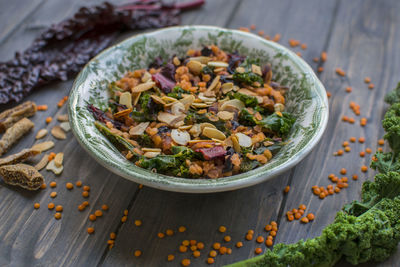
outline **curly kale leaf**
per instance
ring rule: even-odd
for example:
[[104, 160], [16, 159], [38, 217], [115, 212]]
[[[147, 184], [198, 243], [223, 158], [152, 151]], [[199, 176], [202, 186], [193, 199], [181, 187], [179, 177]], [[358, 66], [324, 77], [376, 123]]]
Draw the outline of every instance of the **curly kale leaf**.
[[246, 109], [242, 109], [238, 117], [238, 122], [243, 125], [250, 126], [255, 126], [256, 124], [256, 122], [253, 115]]
[[386, 173], [392, 171], [400, 172], [400, 156], [396, 156], [391, 152], [385, 153], [381, 152], [377, 152], [374, 156], [376, 160], [371, 161], [371, 168], [380, 172], [381, 173]]
[[400, 82], [399, 82], [394, 90], [386, 95], [384, 101], [391, 105], [392, 105], [396, 103], [400, 103]]
[[268, 116], [257, 122], [257, 124], [258, 124], [267, 129], [273, 132], [278, 134], [280, 136], [286, 136], [290, 131], [292, 127], [296, 120], [296, 118], [292, 115], [286, 112], [282, 112], [282, 116], [278, 115], [277, 113], [273, 113], [273, 114]]
[[400, 103], [395, 103], [390, 107], [386, 113], [382, 122], [383, 128], [385, 129], [386, 133], [383, 138], [388, 141], [391, 148], [396, 155], [400, 152]]
[[262, 77], [262, 76], [252, 72], [251, 67], [253, 64], [259, 66], [260, 66], [260, 61], [257, 59], [252, 59], [246, 58], [246, 60], [239, 66], [245, 69], [245, 72], [241, 73], [235, 70], [234, 74], [233, 75], [233, 80], [238, 83], [243, 83], [249, 85], [254, 85], [254, 82], [258, 82], [261, 85], [263, 85], [264, 81]]
[[177, 99], [181, 99], [183, 98], [182, 94], [188, 93], [179, 86], [175, 86], [172, 90], [172, 92], [167, 94], [169, 95], [167, 96], [172, 97]]
[[231, 98], [233, 98], [238, 99], [244, 103], [246, 107], [256, 107], [258, 104], [257, 98], [253, 96], [246, 95], [238, 92], [237, 92], [233, 94], [232, 93]]

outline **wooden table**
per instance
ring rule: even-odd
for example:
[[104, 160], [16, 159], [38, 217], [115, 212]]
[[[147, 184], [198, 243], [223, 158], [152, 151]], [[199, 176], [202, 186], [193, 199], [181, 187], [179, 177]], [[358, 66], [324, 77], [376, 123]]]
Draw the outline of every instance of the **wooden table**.
[[[370, 146], [374, 152], [383, 133], [380, 123], [385, 111], [383, 96], [399, 82], [400, 64], [400, 2], [395, 0], [333, 0], [329, 1], [311, 0], [268, 1], [264, 0], [208, 0], [204, 8], [184, 14], [182, 24], [210, 24], [229, 28], [248, 27], [253, 23], [271, 37], [278, 33], [282, 35], [281, 44], [288, 46], [288, 40], [292, 38], [307, 44], [307, 49], [294, 48], [314, 69], [323, 66], [325, 70], [318, 75], [332, 96], [330, 100], [330, 120], [323, 138], [306, 159], [292, 169], [271, 181], [245, 189], [230, 192], [198, 195], [166, 192], [146, 187], [139, 189], [138, 185], [115, 175], [99, 165], [80, 147], [71, 132], [65, 141], [57, 141], [53, 152], [65, 152], [65, 169], [60, 178], [42, 170], [47, 183], [57, 181], [57, 187], [31, 193], [2, 183], [0, 189], [0, 265], [21, 266], [178, 266], [182, 258], [190, 258], [193, 266], [203, 266], [213, 243], [222, 242], [225, 235], [230, 235], [232, 240], [227, 246], [233, 249], [232, 255], [217, 256], [214, 266], [219, 266], [254, 256], [254, 248], [266, 245], [244, 240], [245, 233], [250, 229], [266, 237], [263, 227], [270, 221], [278, 221], [279, 229], [275, 242], [291, 243], [298, 240], [317, 236], [326, 225], [333, 221], [334, 216], [343, 204], [359, 197], [362, 182], [373, 177], [373, 172], [361, 173], [360, 166], [369, 164], [371, 153], [362, 159], [357, 153]], [[91, 5], [98, 1], [58, 0], [14, 0], [0, 2], [0, 60], [10, 59], [14, 52], [25, 49], [43, 28], [72, 15], [82, 4]], [[48, 104], [49, 109], [34, 116], [35, 129], [11, 150], [9, 154], [33, 145], [36, 131], [45, 127], [51, 129], [57, 122], [45, 125], [45, 118], [66, 113], [66, 107], [57, 108], [56, 103], [70, 91], [72, 81], [50, 85], [36, 91], [27, 98], [39, 104]], [[349, 175], [359, 174], [359, 181], [349, 181], [349, 188], [323, 201], [311, 194], [311, 185], [329, 185], [328, 173], [338, 173], [341, 167], [347, 168]], [[298, 221], [288, 222], [284, 213], [302, 203], [307, 206], [307, 211], [316, 214], [315, 222], [304, 225]], [[188, 253], [178, 253], [178, 245], [185, 239], [193, 239], [204, 242], [206, 246], [200, 258], [195, 259]], [[65, 183], [78, 180], [91, 187], [88, 209], [80, 213], [77, 207], [84, 199], [81, 195], [82, 189], [66, 190]], [[340, 157], [332, 156], [333, 152], [341, 148], [341, 144], [351, 136], [367, 138], [365, 144], [351, 144], [352, 151]], [[361, 116], [368, 118], [367, 127], [359, 127], [359, 119], [349, 108], [350, 100], [361, 104]], [[54, 220], [54, 212], [47, 209], [49, 201], [65, 206], [61, 220]], [[93, 223], [88, 220], [88, 215], [100, 208], [103, 203], [111, 208]], [[175, 232], [180, 225], [186, 226], [188, 231], [160, 239], [156, 234], [172, 228]], [[399, 251], [383, 264], [371, 264], [367, 266], [399, 266], [400, 255]], [[323, 51], [327, 51], [328, 59], [324, 64], [312, 62]], [[115, 246], [109, 251], [107, 241], [111, 232], [117, 233]], [[357, 122], [353, 125], [341, 121], [343, 115], [355, 117]], [[371, 91], [363, 81], [369, 75], [376, 87]], [[348, 75], [342, 79], [335, 72], [336, 67], [344, 69]], [[124, 209], [129, 211], [128, 220], [121, 224]], [[94, 235], [87, 235], [87, 229], [90, 225], [96, 229]], [[219, 225], [227, 226], [226, 234], [218, 233]], [[138, 248], [144, 253], [140, 258], [135, 258], [134, 252]], [[166, 262], [168, 253], [176, 256], [174, 262]], [[238, 250], [233, 244], [243, 240], [244, 246]], [[281, 192], [288, 184], [291, 189], [287, 195]], [[59, 194], [54, 200], [49, 197], [53, 190]], [[42, 205], [37, 211], [33, 209], [34, 201]], [[349, 85], [353, 88], [352, 94], [344, 91]], [[139, 219], [143, 223], [139, 228], [133, 223]], [[134, 33], [125, 33], [122, 39]], [[55, 140], [49, 135], [47, 140]]]

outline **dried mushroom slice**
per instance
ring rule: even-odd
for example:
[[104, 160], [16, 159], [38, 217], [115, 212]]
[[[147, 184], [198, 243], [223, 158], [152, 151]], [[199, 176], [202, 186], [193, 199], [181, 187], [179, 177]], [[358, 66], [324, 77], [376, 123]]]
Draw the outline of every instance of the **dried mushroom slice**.
[[43, 176], [33, 167], [29, 165], [23, 164], [17, 164], [13, 165], [6, 165], [0, 167], [0, 174], [3, 178], [4, 182], [11, 185], [15, 185], [30, 190], [35, 190], [39, 189], [42, 184], [43, 184], [44, 180]]
[[36, 149], [28, 148], [29, 149], [24, 149], [21, 151], [15, 154], [0, 159], [0, 166], [6, 165], [10, 165], [23, 162], [28, 159], [33, 157], [41, 153], [41, 151]]
[[211, 59], [212, 58], [204, 56], [201, 56], [197, 57], [193, 57], [189, 58], [189, 61], [197, 61], [203, 64], [207, 64]]
[[217, 115], [221, 120], [228, 121], [233, 119], [234, 118], [234, 114], [233, 112], [223, 111], [219, 111], [217, 114]]
[[218, 74], [214, 79], [210, 85], [207, 89], [207, 91], [209, 91], [214, 90], [217, 86], [220, 80], [220, 76]]
[[0, 155], [4, 154], [8, 149], [24, 135], [28, 133], [34, 126], [34, 123], [28, 119], [27, 118], [23, 118], [13, 125], [12, 127], [8, 128], [2, 137], [0, 141]]
[[36, 112], [36, 106], [34, 102], [30, 101], [27, 101], [11, 109], [6, 110], [1, 113], [0, 114], [0, 133], [2, 133], [7, 129], [11, 127], [14, 123], [20, 120], [25, 117], [29, 117], [33, 116]]

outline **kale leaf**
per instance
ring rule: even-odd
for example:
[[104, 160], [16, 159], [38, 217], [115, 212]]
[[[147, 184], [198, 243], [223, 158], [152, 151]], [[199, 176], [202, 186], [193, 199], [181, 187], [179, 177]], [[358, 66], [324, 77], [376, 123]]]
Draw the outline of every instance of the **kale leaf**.
[[278, 136], [286, 136], [290, 131], [292, 127], [296, 120], [296, 118], [292, 115], [286, 112], [281, 112], [282, 116], [278, 115], [277, 113], [273, 113], [273, 114], [266, 117], [257, 123], [265, 128], [270, 130], [273, 132], [278, 134]]
[[256, 107], [258, 104], [257, 98], [253, 96], [246, 95], [238, 92], [233, 93], [235, 94], [231, 94], [230, 98], [234, 98], [239, 100], [243, 102], [244, 103], [246, 107]]

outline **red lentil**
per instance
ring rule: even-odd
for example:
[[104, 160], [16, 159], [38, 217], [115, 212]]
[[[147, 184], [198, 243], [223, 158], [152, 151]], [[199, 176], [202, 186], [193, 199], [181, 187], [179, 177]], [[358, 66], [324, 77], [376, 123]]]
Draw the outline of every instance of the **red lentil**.
[[134, 256], [136, 257], [140, 257], [142, 254], [143, 253], [139, 250], [135, 250], [134, 252]]
[[34, 209], [39, 209], [40, 207], [40, 203], [34, 203]]
[[258, 246], [255, 250], [255, 254], [259, 254], [262, 253], [262, 249], [259, 247]]

